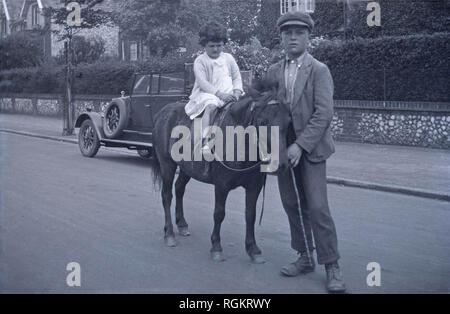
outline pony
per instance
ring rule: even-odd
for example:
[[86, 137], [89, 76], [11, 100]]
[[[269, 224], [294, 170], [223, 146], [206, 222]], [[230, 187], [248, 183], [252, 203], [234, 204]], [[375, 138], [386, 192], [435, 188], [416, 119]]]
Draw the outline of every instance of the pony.
[[[162, 202], [165, 214], [164, 237], [166, 246], [172, 247], [177, 245], [173, 228], [171, 210], [173, 181], [178, 167], [179, 171], [178, 177], [175, 183], [175, 220], [180, 236], [186, 236], [190, 235], [187, 222], [184, 216], [183, 199], [186, 186], [191, 178], [214, 185], [215, 196], [214, 215], [214, 226], [211, 237], [212, 246], [210, 251], [212, 259], [217, 262], [225, 260], [221, 244], [220, 229], [225, 216], [225, 205], [229, 191], [242, 186], [245, 190], [245, 213], [246, 225], [245, 248], [252, 262], [257, 263], [265, 263], [260, 249], [256, 243], [254, 231], [257, 201], [266, 179], [266, 173], [261, 171], [262, 162], [261, 155], [257, 153], [257, 160], [250, 161], [248, 152], [250, 143], [248, 136], [245, 141], [245, 161], [210, 160], [194, 161], [187, 160], [175, 161], [171, 154], [171, 135], [173, 128], [181, 124], [190, 125], [189, 119], [184, 112], [184, 103], [179, 102], [169, 104], [159, 111], [155, 118], [153, 136], [154, 140], [153, 147], [154, 151], [152, 163], [152, 169], [154, 184], [158, 184], [161, 188]], [[266, 126], [267, 128], [278, 127], [279, 157], [278, 170], [274, 173], [288, 169], [288, 162], [286, 154], [286, 136], [290, 118], [289, 111], [276, 100], [276, 92], [274, 88], [261, 91], [250, 87], [248, 93], [238, 101], [228, 105], [223, 109], [222, 118], [218, 126], [223, 132], [229, 126], [255, 127]], [[208, 176], [203, 170], [208, 166]], [[244, 147], [238, 147], [236, 142], [234, 148], [241, 149]], [[259, 84], [259, 88], [264, 88], [264, 84]], [[225, 137], [225, 142], [231, 140]]]

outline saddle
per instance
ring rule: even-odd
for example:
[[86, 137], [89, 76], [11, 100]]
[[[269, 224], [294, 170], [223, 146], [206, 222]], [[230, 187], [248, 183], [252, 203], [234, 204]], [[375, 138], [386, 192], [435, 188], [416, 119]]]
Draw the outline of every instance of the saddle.
[[[211, 162], [206, 161], [203, 157], [201, 150], [202, 146], [202, 135], [201, 124], [195, 124], [195, 120], [191, 120], [187, 115], [183, 115], [176, 123], [177, 126], [186, 126], [189, 130], [189, 136], [191, 151], [189, 160], [183, 160], [176, 163], [188, 172], [196, 175], [196, 177], [200, 176], [201, 181], [210, 182], [211, 180]], [[220, 126], [230, 108], [234, 102], [232, 102], [217, 110], [211, 119], [211, 126]], [[170, 150], [171, 151], [174, 144], [180, 140], [181, 136], [178, 138], [170, 138]], [[182, 149], [181, 147], [180, 154], [183, 153]], [[198, 132], [196, 136], [194, 132]]]

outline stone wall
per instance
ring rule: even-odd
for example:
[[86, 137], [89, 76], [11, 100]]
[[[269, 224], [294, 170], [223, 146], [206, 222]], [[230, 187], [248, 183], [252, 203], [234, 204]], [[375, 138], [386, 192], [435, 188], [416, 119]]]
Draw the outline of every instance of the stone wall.
[[[335, 111], [331, 126], [332, 133], [335, 140], [342, 141], [415, 146], [450, 149], [449, 133], [450, 129], [450, 103], [402, 102], [360, 101], [335, 100]], [[0, 94], [0, 112], [30, 114], [62, 117], [62, 97], [57, 95]], [[75, 118], [89, 107], [93, 111], [102, 111], [111, 99], [120, 95], [102, 95], [98, 96], [78, 95], [75, 99]]]
[[[0, 94], [0, 112], [8, 113], [40, 115], [58, 117], [62, 117], [63, 99], [61, 95], [29, 94]], [[119, 97], [119, 95], [77, 95], [74, 100], [75, 108], [75, 120], [79, 115], [79, 114], [87, 110], [88, 108], [96, 112], [102, 112], [111, 99]]]
[[335, 112], [332, 124], [332, 133], [334, 138], [339, 141], [346, 141], [383, 144], [388, 144], [429, 147], [438, 148], [450, 148], [449, 132], [450, 132], [450, 103], [404, 102], [362, 101], [355, 101], [335, 100]]

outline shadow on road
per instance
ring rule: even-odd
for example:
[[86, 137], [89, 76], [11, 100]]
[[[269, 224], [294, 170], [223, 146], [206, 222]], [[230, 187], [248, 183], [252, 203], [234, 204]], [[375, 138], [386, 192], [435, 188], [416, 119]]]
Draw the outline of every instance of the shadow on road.
[[100, 155], [100, 154], [94, 158], [101, 160], [105, 160], [125, 164], [143, 167], [147, 167], [149, 168], [150, 163], [150, 159], [145, 159], [141, 157], [137, 156], [119, 154], [115, 155]]

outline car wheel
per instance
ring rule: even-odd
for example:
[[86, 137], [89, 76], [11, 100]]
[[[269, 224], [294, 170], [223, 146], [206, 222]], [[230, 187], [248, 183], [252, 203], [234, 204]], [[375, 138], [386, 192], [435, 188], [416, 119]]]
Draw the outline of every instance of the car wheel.
[[152, 154], [151, 150], [147, 149], [138, 149], [137, 151], [139, 155], [140, 156], [144, 158], [149, 158], [153, 155]]
[[126, 126], [127, 120], [128, 120], [126, 108], [124, 104], [115, 103], [111, 103], [106, 107], [105, 111], [103, 127], [106, 138], [115, 138], [119, 137]]
[[100, 142], [96, 131], [93, 123], [90, 119], [86, 119], [82, 124], [79, 131], [78, 138], [78, 142], [80, 150], [83, 156], [88, 157], [94, 157], [97, 153], [100, 147]]

